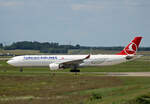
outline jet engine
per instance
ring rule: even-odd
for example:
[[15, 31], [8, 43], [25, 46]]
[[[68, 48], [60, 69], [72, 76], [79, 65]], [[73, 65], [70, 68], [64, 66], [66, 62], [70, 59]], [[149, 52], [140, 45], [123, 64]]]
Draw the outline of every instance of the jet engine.
[[56, 70], [61, 69], [61, 65], [56, 63], [51, 63], [53, 64], [49, 64], [50, 71], [51, 70]]
[[129, 60], [133, 59], [133, 56], [126, 56], [126, 59]]

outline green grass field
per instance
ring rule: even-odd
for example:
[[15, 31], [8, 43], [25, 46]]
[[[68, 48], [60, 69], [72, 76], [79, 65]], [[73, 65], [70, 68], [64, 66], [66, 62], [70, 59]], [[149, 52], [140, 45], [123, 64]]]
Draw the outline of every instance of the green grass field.
[[40, 51], [34, 50], [0, 50], [0, 54], [7, 54], [8, 53], [18, 55], [31, 54], [31, 55], [34, 54], [41, 54]]
[[0, 104], [42, 104], [44, 101], [44, 104], [125, 104], [123, 103], [128, 104], [128, 102], [133, 100], [142, 95], [150, 93], [150, 78], [146, 77], [112, 77], [97, 75], [81, 75], [63, 74], [49, 75], [45, 75], [45, 76], [37, 74], [38, 75], [30, 75], [26, 76], [22, 75], [18, 76], [10, 75], [0, 76]]
[[[57, 104], [150, 104], [150, 77], [118, 77], [104, 76], [100, 74], [95, 74], [91, 73], [85, 74], [80, 73], [76, 75], [73, 73], [57, 73], [55, 74], [50, 72], [49, 68], [24, 68], [24, 72], [19, 72], [19, 68], [16, 68], [9, 65], [5, 61], [1, 60], [0, 63], [0, 104]], [[92, 67], [80, 68], [82, 72], [150, 72], [150, 56], [144, 56], [140, 58], [130, 62], [124, 63], [118, 65], [101, 67]], [[69, 69], [65, 70], [60, 71], [62, 72], [68, 72]]]

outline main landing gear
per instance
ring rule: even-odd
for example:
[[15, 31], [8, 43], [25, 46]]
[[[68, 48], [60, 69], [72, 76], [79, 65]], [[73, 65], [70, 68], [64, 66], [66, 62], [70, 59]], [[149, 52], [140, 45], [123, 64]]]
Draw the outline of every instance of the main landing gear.
[[77, 64], [76, 66], [75, 64], [73, 67], [72, 65], [70, 72], [80, 72], [80, 70], [76, 68], [78, 68]]
[[80, 72], [80, 70], [79, 69], [73, 70], [71, 68], [70, 72]]

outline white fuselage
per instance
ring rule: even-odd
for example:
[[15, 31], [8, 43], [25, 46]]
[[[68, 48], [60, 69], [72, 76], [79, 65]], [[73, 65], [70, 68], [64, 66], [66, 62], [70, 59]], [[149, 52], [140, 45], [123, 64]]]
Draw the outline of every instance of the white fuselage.
[[[77, 60], [85, 57], [88, 55], [26, 55], [22, 56], [17, 56], [10, 59], [7, 63], [17, 67], [48, 67], [50, 64], [60, 62], [73, 60]], [[95, 66], [112, 65], [117, 64], [127, 61], [126, 58], [127, 55], [90, 55], [90, 58], [83, 60], [83, 62], [78, 65], [81, 66]]]

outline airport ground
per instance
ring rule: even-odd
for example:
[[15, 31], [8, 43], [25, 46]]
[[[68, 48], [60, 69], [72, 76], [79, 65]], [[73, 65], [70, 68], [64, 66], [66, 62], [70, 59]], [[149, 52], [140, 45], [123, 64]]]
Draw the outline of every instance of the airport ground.
[[[150, 104], [150, 77], [148, 76], [150, 72], [150, 56], [147, 55], [140, 58], [130, 62], [124, 63], [118, 65], [101, 67], [91, 67], [81, 68], [81, 73], [76, 74], [72, 73], [68, 73], [70, 69], [59, 71], [53, 72], [48, 69], [50, 68], [24, 68], [24, 72], [19, 72], [19, 68], [16, 68], [8, 65], [5, 60], [0, 60], [0, 104], [57, 104]], [[130, 72], [130, 76], [126, 75]], [[131, 71], [133, 74], [135, 75], [131, 75]], [[140, 73], [140, 75], [136, 75]]]

